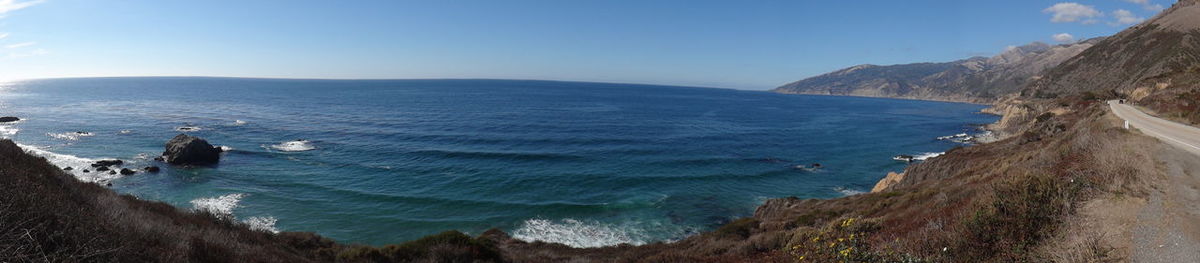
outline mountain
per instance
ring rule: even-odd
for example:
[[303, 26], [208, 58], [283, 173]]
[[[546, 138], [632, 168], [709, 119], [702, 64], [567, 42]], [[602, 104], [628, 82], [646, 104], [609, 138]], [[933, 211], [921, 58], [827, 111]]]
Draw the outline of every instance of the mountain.
[[1022, 46], [1012, 47], [993, 57], [975, 57], [951, 62], [935, 63], [920, 63], [884, 66], [870, 65], [860, 65], [786, 84], [772, 91], [781, 93], [829, 95], [840, 95], [902, 98], [986, 103], [991, 102], [1004, 95], [1018, 92], [1029, 81], [1037, 78], [1039, 73], [1054, 67], [1089, 48], [1101, 40], [1097, 38], [1071, 44], [1053, 45], [1037, 42]]
[[1045, 77], [1033, 82], [1020, 93], [1024, 98], [1052, 98], [1082, 92], [1091, 92], [1095, 94], [1112, 94], [1130, 99], [1157, 112], [1162, 116], [1195, 124], [1200, 122], [1200, 114], [1194, 102], [1200, 101], [1200, 5], [1198, 0], [1182, 0], [1147, 21], [1098, 42], [1091, 48], [1064, 62], [1059, 66], [1046, 72]]

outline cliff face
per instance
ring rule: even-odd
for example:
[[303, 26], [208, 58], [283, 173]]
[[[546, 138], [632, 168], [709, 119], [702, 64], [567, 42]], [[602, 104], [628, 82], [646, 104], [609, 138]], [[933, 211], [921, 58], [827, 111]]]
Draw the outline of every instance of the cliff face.
[[1039, 78], [1040, 73], [1061, 63], [1090, 47], [1100, 39], [1093, 39], [1077, 43], [1054, 46], [1038, 42], [1018, 47], [1010, 47], [1000, 54], [989, 58], [977, 57], [945, 63], [922, 63], [884, 66], [860, 65], [787, 84], [772, 90], [778, 93], [883, 97], [985, 103], [991, 103], [1001, 96], [1018, 92], [1029, 81]]

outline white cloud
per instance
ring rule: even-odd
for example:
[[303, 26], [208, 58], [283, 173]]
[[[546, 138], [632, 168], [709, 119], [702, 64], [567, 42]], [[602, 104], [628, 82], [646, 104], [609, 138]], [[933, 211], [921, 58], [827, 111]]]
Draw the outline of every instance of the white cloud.
[[1093, 18], [1103, 16], [1103, 13], [1095, 9], [1094, 7], [1072, 2], [1065, 2], [1063, 3], [1058, 3], [1041, 11], [1044, 13], [1051, 13], [1052, 15], [1051, 22], [1060, 23], [1066, 23], [1079, 22], [1085, 24], [1090, 24], [1098, 22]]
[[1134, 24], [1139, 23], [1145, 20], [1145, 18], [1136, 16], [1130, 11], [1122, 9], [1118, 9], [1111, 14], [1117, 19], [1113, 22], [1108, 23], [1113, 26], [1122, 25]]
[[34, 50], [26, 52], [11, 52], [8, 54], [8, 58], [19, 58], [36, 56], [45, 55], [50, 53], [49, 51], [44, 49], [39, 48]]
[[1075, 38], [1073, 35], [1066, 33], [1059, 33], [1061, 34], [1056, 34], [1052, 36], [1053, 40], [1057, 42], [1064, 43], [1071, 43], [1075, 42]]
[[38, 0], [17, 2], [16, 0], [0, 0], [0, 16], [8, 13], [9, 12], [29, 7], [44, 2], [44, 0]]
[[11, 44], [4, 46], [9, 49], [13, 49], [25, 47], [34, 45], [37, 43], [35, 42], [23, 42], [21, 43]]
[[3, 39], [8, 37], [9, 35], [9, 33], [0, 33], [0, 39]]
[[1152, 3], [1148, 0], [1125, 0], [1123, 1], [1127, 2], [1140, 5], [1144, 9], [1148, 11], [1152, 11], [1155, 12], [1163, 10], [1165, 8], [1160, 4], [1154, 4]]

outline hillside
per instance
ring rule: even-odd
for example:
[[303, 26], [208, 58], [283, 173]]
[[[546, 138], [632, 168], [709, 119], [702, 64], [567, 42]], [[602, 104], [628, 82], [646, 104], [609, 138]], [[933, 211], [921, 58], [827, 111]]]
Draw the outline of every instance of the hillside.
[[1055, 66], [1099, 42], [1098, 38], [1071, 44], [1053, 45], [1037, 42], [1022, 46], [1012, 47], [991, 58], [977, 57], [945, 63], [921, 63], [883, 66], [871, 65], [860, 65], [790, 83], [772, 90], [778, 93], [883, 97], [986, 103], [992, 102], [1004, 95], [1015, 93], [1031, 80], [1037, 78], [1039, 73]]
[[1113, 94], [1131, 99], [1158, 112], [1165, 117], [1184, 122], [1200, 123], [1200, 111], [1195, 102], [1200, 100], [1200, 5], [1194, 0], [1183, 0], [1151, 19], [1097, 43], [1094, 47], [1065, 62], [1061, 66], [1047, 72], [1045, 77], [1033, 83], [1021, 92], [1023, 96], [1035, 98], [1051, 98], [1066, 94], [1089, 92], [1102, 96]]

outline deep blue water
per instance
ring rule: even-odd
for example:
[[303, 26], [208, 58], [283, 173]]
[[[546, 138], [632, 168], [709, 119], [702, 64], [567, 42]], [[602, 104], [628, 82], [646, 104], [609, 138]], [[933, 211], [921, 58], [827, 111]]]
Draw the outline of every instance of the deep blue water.
[[[19, 123], [0, 127], [0, 132], [62, 166], [81, 166], [91, 159], [120, 158], [137, 167], [150, 165], [179, 126], [199, 127], [188, 133], [231, 148], [218, 166], [187, 169], [166, 167], [163, 173], [123, 177], [74, 171], [82, 179], [112, 184], [112, 189], [190, 209], [200, 207], [248, 220], [283, 231], [313, 231], [340, 241], [379, 244], [399, 242], [454, 228], [474, 235], [496, 226], [520, 237], [588, 246], [673, 240], [749, 214], [767, 197], [832, 198], [867, 190], [888, 171], [901, 171], [906, 164], [890, 160], [893, 155], [943, 151], [959, 145], [933, 138], [975, 130], [970, 124], [991, 123], [997, 117], [978, 113], [982, 105], [866, 98], [784, 95], [764, 92], [622, 84], [488, 80], [402, 80], [356, 81], [198, 78], [105, 78], [41, 80], [0, 85], [0, 114], [26, 118]], [[309, 140], [310, 151], [286, 151], [271, 146], [298, 139]], [[814, 171], [795, 169], [796, 164], [822, 163], [825, 168]]]

